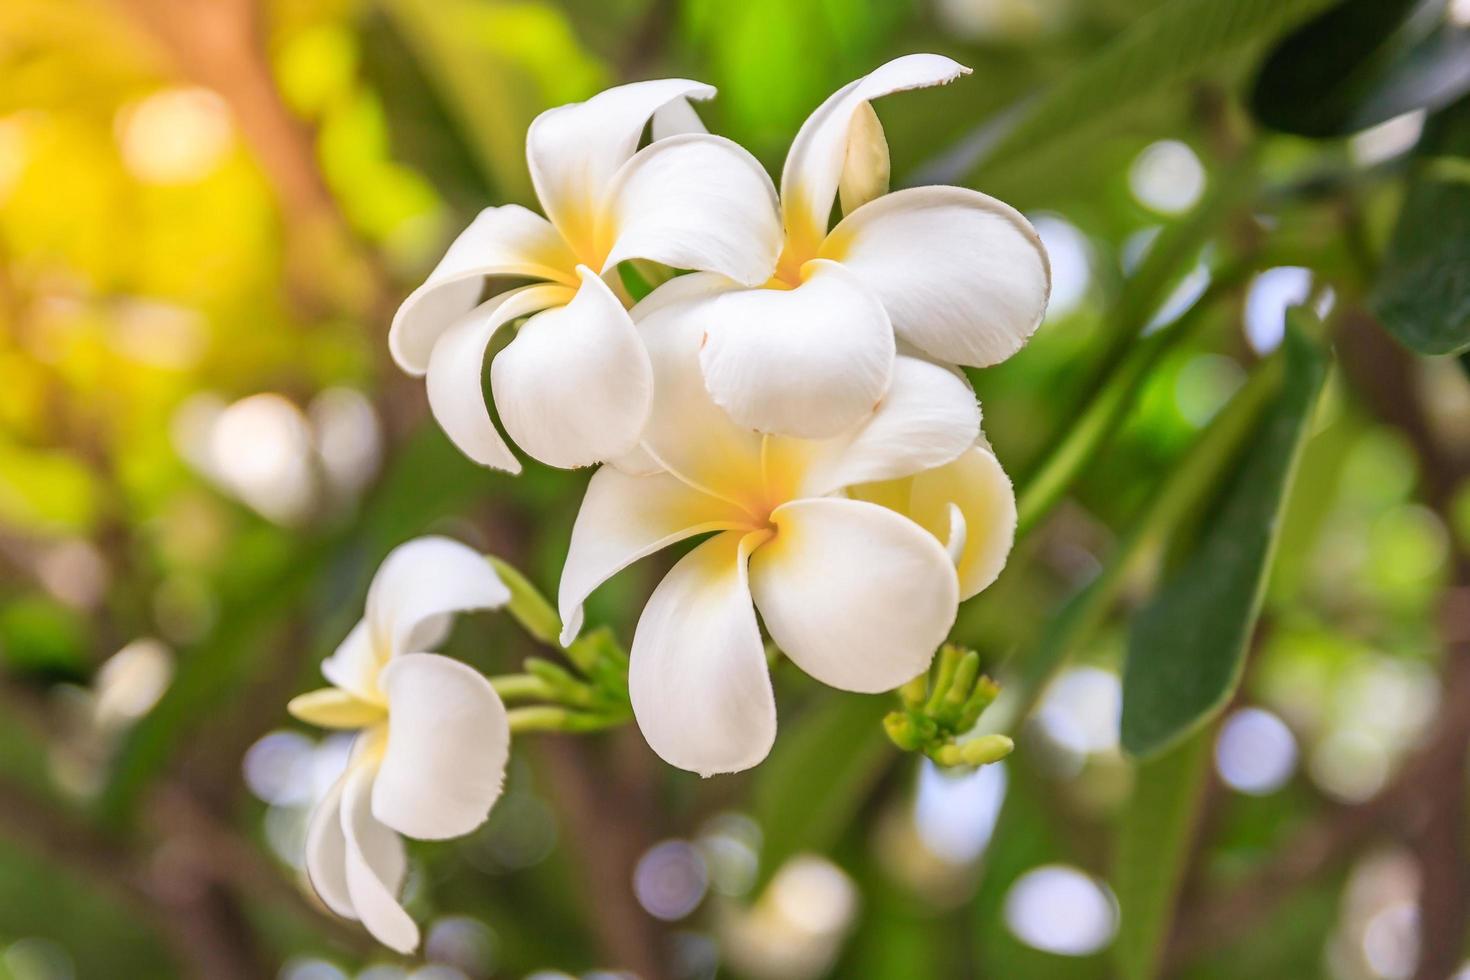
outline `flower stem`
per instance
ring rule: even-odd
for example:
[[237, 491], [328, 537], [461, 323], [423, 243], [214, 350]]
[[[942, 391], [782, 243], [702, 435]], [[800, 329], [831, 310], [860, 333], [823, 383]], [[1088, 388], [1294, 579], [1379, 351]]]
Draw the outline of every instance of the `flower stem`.
[[491, 685], [503, 700], [524, 699], [550, 699], [553, 695], [551, 689], [541, 678], [528, 674], [496, 675], [489, 678]]

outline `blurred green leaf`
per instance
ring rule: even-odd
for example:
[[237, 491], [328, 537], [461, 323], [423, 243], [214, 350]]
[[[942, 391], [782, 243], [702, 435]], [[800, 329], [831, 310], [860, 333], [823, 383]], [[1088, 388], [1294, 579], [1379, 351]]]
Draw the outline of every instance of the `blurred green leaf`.
[[1388, 331], [1409, 348], [1424, 355], [1452, 354], [1470, 349], [1470, 97], [1433, 118], [1416, 154], [1416, 168], [1394, 233], [1385, 254], [1369, 303]]
[[1092, 128], [1131, 106], [1134, 101], [1157, 92], [1200, 69], [1210, 61], [1254, 41], [1276, 35], [1326, 7], [1332, 0], [1171, 0], [1145, 16], [1052, 89], [1004, 117], [982, 125], [957, 146], [922, 169], [916, 183], [954, 183], [974, 174], [975, 169], [1015, 164], [1045, 143]]
[[84, 621], [72, 610], [58, 602], [41, 596], [28, 596], [9, 603], [0, 609], [0, 651], [8, 668], [19, 673], [52, 678], [80, 679], [87, 674], [87, 659], [90, 637]]
[[1445, 0], [1347, 0], [1321, 14], [1288, 36], [1271, 54], [1262, 67], [1250, 97], [1250, 108], [1258, 120], [1275, 130], [1311, 137], [1326, 137], [1355, 132], [1414, 109], [1443, 107], [1470, 87], [1470, 30], [1451, 23], [1445, 15]]
[[1125, 670], [1121, 732], [1123, 747], [1134, 756], [1150, 757], [1174, 744], [1224, 705], [1239, 682], [1250, 636], [1260, 609], [1287, 495], [1326, 372], [1326, 354], [1309, 335], [1313, 316], [1300, 306], [1289, 312], [1282, 386], [1231, 481], [1206, 519], [1202, 537], [1133, 622]]
[[1120, 910], [1119, 931], [1113, 949], [1118, 975], [1123, 980], [1147, 980], [1157, 975], [1161, 955], [1175, 915], [1176, 901], [1188, 863], [1212, 741], [1203, 729], [1170, 751], [1139, 766], [1131, 799], [1118, 825], [1113, 886]]
[[801, 852], [825, 853], [834, 845], [894, 754], [883, 732], [882, 718], [893, 703], [890, 697], [843, 694], [825, 695], [792, 723], [784, 725], [772, 753], [756, 772], [752, 794], [753, 814], [765, 835], [761, 858], [761, 882], [768, 881], [787, 859]]

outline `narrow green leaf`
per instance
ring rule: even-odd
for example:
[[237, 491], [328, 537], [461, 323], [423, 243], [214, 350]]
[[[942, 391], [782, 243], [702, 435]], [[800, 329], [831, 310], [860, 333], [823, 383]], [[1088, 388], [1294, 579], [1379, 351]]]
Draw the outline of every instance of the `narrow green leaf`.
[[1369, 304], [1388, 331], [1411, 350], [1424, 355], [1454, 354], [1470, 350], [1470, 97], [1432, 118], [1416, 155], [1416, 166], [1396, 228], [1383, 259]]
[[1176, 901], [1187, 865], [1198, 816], [1211, 741], [1208, 731], [1202, 729], [1163, 755], [1139, 766], [1131, 798], [1120, 822], [1114, 858], [1113, 886], [1120, 910], [1119, 930], [1113, 949], [1118, 976], [1124, 980], [1149, 980], [1157, 975], [1161, 956], [1173, 921]]
[[1239, 682], [1248, 640], [1258, 617], [1289, 487], [1326, 373], [1326, 352], [1309, 336], [1314, 325], [1310, 312], [1298, 307], [1288, 314], [1283, 383], [1248, 451], [1212, 513], [1206, 515], [1203, 536], [1133, 622], [1124, 676], [1122, 743], [1133, 756], [1153, 756], [1177, 742], [1223, 706]]
[[1032, 103], [1000, 122], [984, 125], [941, 158], [920, 169], [915, 183], [959, 183], [983, 164], [1014, 163], [1059, 137], [1073, 136], [1128, 109], [1136, 100], [1163, 90], [1199, 70], [1211, 60], [1291, 28], [1327, 7], [1332, 0], [1170, 0], [1139, 20], [1085, 64]]
[[1354, 132], [1417, 108], [1437, 109], [1453, 101], [1470, 86], [1470, 30], [1453, 25], [1444, 15], [1444, 0], [1344, 0], [1289, 35], [1269, 56], [1256, 79], [1250, 99], [1252, 113], [1267, 126], [1280, 131], [1311, 137], [1330, 137]]
[[890, 697], [844, 694], [824, 695], [792, 724], [785, 725], [771, 755], [756, 772], [752, 795], [754, 814], [765, 835], [761, 861], [761, 882], [766, 881], [787, 859], [800, 852], [827, 852], [851, 823], [853, 815], [894, 756], [881, 725], [883, 716], [893, 703]]

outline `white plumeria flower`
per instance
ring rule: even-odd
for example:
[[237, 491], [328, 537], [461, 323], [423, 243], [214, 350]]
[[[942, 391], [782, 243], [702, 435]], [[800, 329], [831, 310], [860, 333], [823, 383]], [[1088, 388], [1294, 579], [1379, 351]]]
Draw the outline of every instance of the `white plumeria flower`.
[[709, 398], [696, 364], [702, 331], [688, 308], [700, 301], [701, 285], [684, 276], [658, 289], [634, 310], [655, 370], [655, 404], [642, 446], [661, 472], [639, 475], [606, 465], [593, 476], [575, 524], [558, 596], [568, 643], [581, 627], [583, 602], [598, 585], [635, 560], [688, 537], [715, 532], [675, 565], [647, 602], [632, 643], [629, 685], [635, 717], [650, 745], [666, 762], [705, 775], [749, 768], [767, 755], [776, 731], [775, 703], [755, 612], [758, 608], [772, 639], [801, 669], [830, 686], [860, 692], [888, 691], [924, 671], [955, 620], [958, 601], [989, 585], [1005, 562], [1017, 518], [1011, 484], [988, 449], [978, 446], [980, 414], [973, 392], [959, 373], [917, 357], [897, 357], [891, 386], [870, 416], [836, 437], [818, 440], [759, 434], [734, 422]]
[[501, 791], [509, 751], [510, 727], [502, 701], [485, 676], [457, 660], [424, 651], [445, 638], [455, 612], [503, 606], [511, 597], [485, 557], [457, 541], [428, 536], [400, 545], [384, 560], [369, 589], [365, 616], [321, 667], [332, 686], [294, 698], [288, 709], [303, 721], [329, 728], [360, 729], [347, 770], [316, 806], [309, 821], [305, 862], [313, 887], [332, 912], [359, 921], [383, 944], [405, 954], [418, 946], [419, 929], [397, 900], [407, 866], [401, 834], [424, 840], [448, 839], [469, 833], [484, 822]]
[[[780, 205], [785, 237], [775, 276], [756, 290], [726, 280], [697, 313], [708, 336], [699, 358], [710, 394], [735, 420], [757, 430], [809, 437], [833, 436], [866, 415], [888, 387], [898, 340], [942, 362], [982, 367], [1004, 360], [1020, 348], [1042, 321], [1050, 289], [1049, 261], [1033, 227], [1013, 208], [978, 191], [942, 185], [887, 192], [889, 159], [885, 136], [869, 101], [887, 94], [946, 83], [970, 71], [947, 57], [917, 53], [890, 62], [833, 94], [803, 124], [788, 153], [782, 174]], [[829, 233], [829, 215], [839, 194], [845, 216]]]
[[[500, 327], [532, 314], [491, 364], [491, 386], [501, 420], [510, 437], [532, 456], [551, 465], [576, 468], [616, 457], [635, 447], [651, 398], [650, 368], [627, 311], [603, 278], [625, 259], [648, 259], [677, 268], [716, 272], [750, 286], [766, 281], [774, 269], [781, 237], [774, 185], [756, 160], [732, 141], [703, 132], [687, 100], [713, 97], [715, 89], [693, 81], [670, 79], [627, 84], [539, 115], [528, 130], [527, 154], [532, 181], [547, 218], [514, 204], [485, 209], [455, 241], [424, 284], [408, 297], [395, 316], [388, 341], [396, 362], [411, 374], [426, 375], [431, 412], [460, 449], [481, 464], [519, 472], [519, 463], [493, 425], [481, 389], [481, 374], [486, 348]], [[480, 297], [490, 277], [532, 278], [543, 282], [499, 293], [482, 303]], [[652, 116], [655, 141], [638, 151], [639, 139]]]

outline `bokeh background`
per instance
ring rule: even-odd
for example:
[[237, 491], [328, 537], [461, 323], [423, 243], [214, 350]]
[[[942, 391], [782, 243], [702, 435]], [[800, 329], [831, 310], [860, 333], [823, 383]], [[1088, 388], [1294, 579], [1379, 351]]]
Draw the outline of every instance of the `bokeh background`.
[[[301, 980], [483, 980], [490, 977], [817, 978], [1329, 977], [1350, 980], [1445, 977], [1462, 963], [1470, 885], [1464, 855], [1470, 640], [1470, 381], [1455, 357], [1417, 358], [1383, 333], [1364, 304], [1392, 238], [1427, 114], [1452, 101], [1442, 93], [1349, 134], [1285, 135], [1262, 126], [1253, 82], [1268, 51], [1327, 2], [1145, 0], [9, 0], [0, 5], [0, 975], [15, 980], [190, 977]], [[681, 74], [720, 87], [702, 116], [778, 172], [790, 136], [825, 95], [894, 55], [932, 49], [975, 68], [965, 81], [880, 102], [897, 182], [938, 178], [981, 188], [1025, 210], [1050, 248], [1056, 282], [1047, 323], [1020, 357], [975, 375], [990, 440], [1023, 487], [1137, 334], [1190, 321], [1147, 365], [1114, 432], [956, 628], [1004, 683], [1048, 635], [1064, 602], [1099, 574], [1166, 474], [1259, 362], [1281, 343], [1286, 306], [1310, 299], [1328, 318], [1338, 355], [1287, 506], [1278, 559], [1239, 693], [1205, 735], [1199, 817], [1166, 912], [1158, 970], [1138, 973], [1120, 953], [1119, 840], [1151, 825], [1117, 735], [1128, 612], [1149, 594], [1151, 561], [1123, 576], [1095, 627], [1069, 639], [1006, 763], [955, 775], [892, 748], [878, 724], [888, 700], [837, 694], [778, 668], [782, 729], [773, 758], [752, 773], [703, 781], [660, 764], [634, 732], [518, 740], [506, 794], [483, 829], [464, 841], [413, 847], [407, 906], [426, 927], [424, 956], [400, 961], [321, 909], [302, 882], [305, 812], [344, 764], [346, 743], [293, 724], [283, 710], [355, 619], [375, 564], [396, 542], [432, 530], [507, 557], [552, 592], [585, 476], [533, 466], [514, 480], [465, 463], [427, 418], [422, 385], [393, 368], [384, 343], [392, 311], [479, 207], [513, 201], [533, 206], [522, 142], [534, 114], [625, 80]], [[509, 672], [534, 648], [503, 616], [463, 621], [448, 649], [488, 671]], [[659, 567], [654, 559], [599, 592], [590, 614], [627, 636]], [[1433, 13], [1461, 41], [1470, 10], [1457, 0]], [[1464, 238], [1465, 215], [1444, 211], [1426, 233]], [[1338, 33], [1344, 49], [1384, 34], [1372, 23]]]

